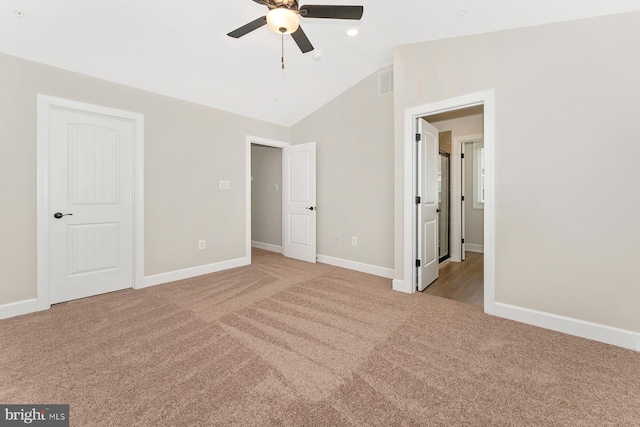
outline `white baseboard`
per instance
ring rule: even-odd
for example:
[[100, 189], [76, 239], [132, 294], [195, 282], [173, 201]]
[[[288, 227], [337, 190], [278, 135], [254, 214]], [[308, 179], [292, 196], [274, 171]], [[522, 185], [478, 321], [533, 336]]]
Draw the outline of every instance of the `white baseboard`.
[[553, 314], [497, 302], [495, 304], [495, 315], [504, 318], [580, 337], [633, 350], [640, 351], [640, 333], [621, 329]]
[[392, 285], [392, 290], [404, 293], [411, 294], [415, 292], [411, 288], [410, 282], [405, 282], [404, 280], [394, 279], [393, 278]]
[[326, 264], [348, 269], [366, 273], [390, 279], [393, 279], [394, 275], [394, 271], [393, 269], [376, 266], [353, 261], [317, 254], [317, 261]]
[[27, 314], [38, 311], [37, 306], [37, 300], [36, 298], [0, 305], [0, 319], [4, 319], [8, 318], [22, 315]]
[[195, 267], [164, 273], [148, 276], [145, 277], [143, 283], [136, 286], [136, 289], [141, 289], [162, 284], [217, 272], [233, 268], [249, 265], [251, 261], [246, 257]]
[[484, 253], [484, 245], [473, 244], [465, 243], [465, 250], [470, 252], [483, 253]]
[[252, 241], [251, 246], [256, 248], [274, 252], [281, 253], [282, 253], [282, 246], [281, 246], [265, 243], [260, 242]]

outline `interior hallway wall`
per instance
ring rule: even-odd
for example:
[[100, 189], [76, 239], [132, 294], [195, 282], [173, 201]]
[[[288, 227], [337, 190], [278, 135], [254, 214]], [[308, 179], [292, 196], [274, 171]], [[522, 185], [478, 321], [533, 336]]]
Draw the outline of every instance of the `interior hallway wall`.
[[[473, 144], [466, 144], [465, 161], [465, 187], [466, 191], [465, 200], [465, 243], [472, 245], [477, 245], [482, 246], [484, 243], [484, 210], [474, 208], [473, 201]], [[471, 135], [483, 135], [483, 114], [431, 123], [442, 132], [450, 131], [453, 139]], [[460, 161], [460, 159], [450, 159], [452, 161]]]
[[282, 149], [268, 146], [251, 145], [251, 174], [252, 178], [251, 187], [251, 233], [251, 241], [277, 246], [282, 246]]

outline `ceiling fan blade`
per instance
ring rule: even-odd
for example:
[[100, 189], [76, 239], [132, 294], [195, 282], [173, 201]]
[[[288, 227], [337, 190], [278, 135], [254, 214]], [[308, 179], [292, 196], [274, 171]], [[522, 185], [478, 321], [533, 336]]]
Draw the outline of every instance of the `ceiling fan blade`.
[[266, 16], [257, 19], [227, 34], [229, 37], [239, 38], [267, 24]]
[[299, 8], [300, 15], [307, 18], [317, 18], [340, 19], [344, 19], [361, 20], [364, 10], [363, 6], [347, 6], [325, 5], [305, 5]]
[[294, 40], [302, 52], [306, 53], [311, 51], [315, 49], [300, 26], [296, 31], [291, 34]]

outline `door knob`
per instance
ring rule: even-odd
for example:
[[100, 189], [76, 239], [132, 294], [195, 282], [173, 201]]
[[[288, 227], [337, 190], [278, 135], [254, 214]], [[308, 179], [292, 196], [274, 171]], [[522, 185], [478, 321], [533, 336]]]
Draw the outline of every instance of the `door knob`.
[[70, 213], [66, 214], [62, 214], [61, 212], [58, 212], [54, 214], [54, 218], [59, 219], [63, 217], [64, 216], [69, 216], [74, 215]]
[[318, 209], [314, 207], [313, 207], [306, 207], [305, 209], [313, 211]]
[[442, 212], [441, 211], [441, 209], [437, 208], [436, 211], [438, 213]]

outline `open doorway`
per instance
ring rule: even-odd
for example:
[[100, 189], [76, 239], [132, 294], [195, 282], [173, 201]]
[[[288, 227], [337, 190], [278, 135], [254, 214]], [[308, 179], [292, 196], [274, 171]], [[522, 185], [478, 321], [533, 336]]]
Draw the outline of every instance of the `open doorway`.
[[[253, 248], [279, 253], [283, 253], [283, 234], [284, 220], [282, 210], [282, 193], [283, 189], [282, 166], [283, 149], [290, 146], [290, 143], [248, 135], [246, 140], [246, 256], [251, 264]], [[275, 227], [275, 231], [267, 228], [270, 226]], [[280, 199], [280, 207], [275, 206]], [[274, 223], [279, 221], [279, 225]], [[277, 191], [275, 185], [278, 185]]]
[[[481, 307], [484, 305], [483, 261], [484, 211], [484, 185], [483, 138], [484, 108], [482, 104], [474, 106], [425, 116], [424, 120], [434, 126], [438, 131], [439, 156], [438, 165], [438, 239], [440, 252], [439, 277], [424, 291], [426, 293]], [[452, 241], [452, 234], [457, 237]], [[451, 199], [455, 193], [456, 200]]]
[[[288, 143], [247, 135], [246, 146], [246, 257], [251, 264], [252, 247], [259, 247], [270, 251], [279, 252], [286, 257], [316, 263], [316, 142], [311, 142], [293, 145]], [[254, 169], [254, 161], [259, 169]], [[276, 206], [280, 199], [280, 208]], [[253, 176], [259, 172], [260, 176]]]
[[[495, 165], [495, 91], [491, 89], [410, 108], [404, 111], [403, 166], [403, 219], [402, 278], [393, 279], [393, 289], [401, 292], [414, 293], [425, 287], [426, 281], [421, 281], [426, 275], [421, 273], [423, 269], [422, 256], [425, 252], [422, 242], [426, 241], [433, 242], [437, 236], [431, 237], [422, 231], [428, 228], [423, 226], [424, 216], [421, 211], [427, 211], [426, 206], [416, 209], [418, 201], [426, 200], [421, 197], [421, 187], [426, 188], [421, 178], [420, 164], [418, 160], [421, 155], [420, 147], [427, 148], [433, 153], [431, 158], [436, 158], [438, 152], [433, 150], [438, 144], [416, 144], [416, 141], [434, 141], [426, 134], [433, 131], [437, 136], [438, 130], [421, 118], [476, 106], [484, 106], [483, 122], [485, 157], [485, 168], [484, 183], [485, 189], [484, 212], [484, 251], [481, 263], [484, 289], [483, 302], [484, 311], [492, 316], [495, 312], [495, 205], [494, 187]], [[451, 217], [456, 219], [460, 215], [459, 192], [457, 195], [455, 179], [459, 180], [459, 162], [455, 161], [458, 148], [454, 143], [451, 155], [451, 172], [452, 176], [451, 189]], [[455, 244], [461, 238], [452, 221], [451, 238], [451, 261], [456, 261], [460, 255], [459, 245]], [[459, 261], [450, 265], [462, 265]], [[437, 268], [436, 277], [440, 276]], [[438, 205], [429, 208], [434, 210]]]
[[251, 247], [275, 252], [282, 253], [282, 148], [255, 144], [251, 144]]

